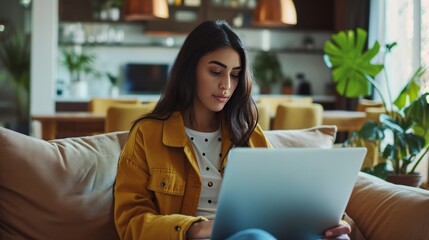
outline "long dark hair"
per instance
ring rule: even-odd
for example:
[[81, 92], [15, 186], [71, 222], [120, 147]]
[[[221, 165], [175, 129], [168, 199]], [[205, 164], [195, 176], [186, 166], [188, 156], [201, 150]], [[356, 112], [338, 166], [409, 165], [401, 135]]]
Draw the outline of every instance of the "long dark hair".
[[167, 83], [156, 106], [152, 112], [137, 119], [132, 127], [134, 127], [137, 122], [147, 118], [163, 120], [168, 119], [172, 112], [190, 110], [191, 123], [193, 116], [193, 105], [196, 94], [196, 67], [201, 57], [220, 48], [227, 47], [231, 47], [239, 54], [242, 68], [239, 75], [239, 82], [233, 94], [225, 106], [223, 110], [219, 113], [223, 123], [230, 131], [232, 143], [236, 146], [247, 146], [250, 136], [257, 124], [258, 114], [255, 104], [251, 96], [252, 80], [252, 75], [248, 63], [247, 51], [239, 38], [232, 30], [228, 23], [224, 20], [204, 21], [192, 31], [187, 37], [171, 69]]

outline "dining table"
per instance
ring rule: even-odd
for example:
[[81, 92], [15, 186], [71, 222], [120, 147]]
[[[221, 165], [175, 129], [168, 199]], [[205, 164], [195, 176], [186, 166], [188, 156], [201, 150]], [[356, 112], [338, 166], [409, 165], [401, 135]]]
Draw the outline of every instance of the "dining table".
[[99, 134], [100, 133], [104, 133], [105, 115], [88, 112], [58, 112], [50, 114], [37, 114], [32, 116], [32, 120], [39, 121], [41, 126], [42, 139], [47, 140], [57, 139], [58, 138], [75, 137]]
[[[106, 132], [104, 128], [106, 115], [102, 114], [98, 114], [90, 112], [57, 112], [50, 114], [37, 114], [32, 116], [32, 119], [40, 122], [41, 124], [42, 139], [49, 140], [60, 138], [92, 135]], [[325, 110], [323, 113], [323, 125], [336, 125], [338, 132], [345, 132], [350, 133], [361, 128], [366, 119], [366, 115], [365, 112], [350, 111], [344, 110]]]
[[323, 125], [333, 125], [337, 126], [337, 132], [345, 132], [349, 134], [360, 129], [363, 125], [367, 119], [367, 113], [359, 111], [343, 110], [324, 110], [323, 115]]

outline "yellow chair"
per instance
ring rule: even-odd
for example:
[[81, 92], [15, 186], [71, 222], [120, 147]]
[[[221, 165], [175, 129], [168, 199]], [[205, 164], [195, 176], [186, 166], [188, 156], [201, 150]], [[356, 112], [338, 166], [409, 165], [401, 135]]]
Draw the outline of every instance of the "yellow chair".
[[109, 107], [115, 104], [126, 104], [137, 105], [141, 102], [137, 99], [122, 99], [102, 98], [92, 98], [89, 102], [88, 110], [93, 113], [102, 114], [106, 114]]
[[143, 103], [138, 105], [122, 104], [116, 104], [109, 107], [107, 111], [105, 123], [105, 132], [124, 131], [130, 130], [130, 128], [135, 120], [143, 115], [148, 113], [153, 110], [155, 105], [151, 103]]
[[313, 101], [312, 97], [294, 97], [290, 95], [265, 95], [259, 97], [257, 103], [262, 105], [266, 105], [268, 109], [267, 109], [271, 117], [275, 116], [278, 105], [284, 103], [291, 102], [308, 103], [312, 103]]
[[270, 130], [270, 125], [271, 117], [269, 113], [267, 105], [258, 103], [256, 105], [258, 110], [259, 116], [258, 123], [264, 131], [265, 130]]
[[275, 117], [273, 120], [272, 130], [290, 129], [300, 129], [314, 127], [322, 124], [323, 120], [323, 105], [316, 103], [296, 103], [292, 102], [290, 103], [283, 103], [278, 106]]
[[288, 95], [283, 96], [267, 95], [263, 95], [265, 96], [260, 96], [257, 101], [257, 104], [259, 104], [259, 106], [263, 106], [262, 105], [266, 106], [268, 112], [271, 117], [273, 117], [275, 114], [277, 107], [280, 103], [286, 102], [290, 102], [292, 97]]

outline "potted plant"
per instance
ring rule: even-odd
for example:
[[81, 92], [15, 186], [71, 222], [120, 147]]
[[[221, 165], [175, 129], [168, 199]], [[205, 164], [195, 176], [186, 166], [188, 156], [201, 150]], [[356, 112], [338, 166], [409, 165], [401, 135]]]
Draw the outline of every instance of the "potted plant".
[[16, 102], [18, 107], [17, 116], [17, 131], [28, 134], [29, 130], [29, 104], [30, 82], [30, 55], [31, 51], [30, 46], [30, 39], [27, 35], [17, 32], [15, 32], [8, 38], [0, 42], [0, 61], [5, 68], [16, 89]]
[[117, 85], [118, 83], [118, 78], [117, 76], [112, 74], [108, 72], [106, 72], [106, 75], [109, 80], [111, 84], [111, 87], [109, 93], [111, 97], [118, 97], [119, 93], [119, 89]]
[[284, 77], [281, 70], [281, 66], [276, 53], [270, 52], [261, 51], [256, 54], [253, 64], [253, 67], [255, 79], [259, 86], [261, 90], [259, 91], [263, 94], [268, 94], [272, 91], [270, 89], [272, 84], [279, 82]]
[[86, 52], [79, 48], [66, 47], [61, 49], [62, 54], [63, 56], [62, 63], [68, 71], [70, 76], [71, 94], [75, 96], [83, 97], [87, 96], [88, 92], [88, 87], [86, 82], [81, 79], [83, 74], [91, 75], [97, 77], [101, 74], [94, 68], [93, 64], [95, 60], [95, 56]]
[[[333, 80], [336, 84], [336, 89], [339, 94], [348, 97], [368, 96], [372, 91], [372, 86], [379, 94], [384, 107], [385, 113], [380, 115], [379, 121], [367, 121], [359, 131], [352, 134], [344, 144], [348, 146], [372, 146], [378, 163], [362, 170], [366, 172], [395, 183], [399, 183], [396, 179], [413, 178], [418, 180], [414, 183], [415, 187], [421, 184], [421, 175], [416, 172], [416, 168], [428, 152], [429, 148], [429, 93], [420, 93], [420, 79], [425, 71], [423, 67], [418, 68], [397, 97], [393, 100], [389, 92], [385, 96], [374, 78], [382, 71], [386, 71], [383, 64], [372, 64], [371, 60], [377, 55], [380, 49], [380, 44], [376, 41], [372, 47], [364, 51], [367, 35], [365, 30], [359, 29], [355, 31], [342, 31], [332, 36], [332, 40], [326, 42], [324, 48], [325, 55], [324, 59], [328, 67], [332, 68], [332, 74]], [[390, 52], [397, 43], [386, 45], [386, 55]], [[386, 72], [386, 85], [389, 85]]]

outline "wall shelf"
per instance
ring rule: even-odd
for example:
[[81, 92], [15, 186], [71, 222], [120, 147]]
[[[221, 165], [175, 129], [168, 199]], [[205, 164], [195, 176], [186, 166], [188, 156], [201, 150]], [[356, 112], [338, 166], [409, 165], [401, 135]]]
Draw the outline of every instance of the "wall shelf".
[[[123, 47], [124, 48], [153, 48], [155, 47], [173, 49], [178, 49], [182, 46], [176, 45], [172, 46], [168, 46], [158, 43], [90, 43], [78, 44], [71, 42], [60, 42], [57, 44], [61, 47], [62, 46], [76, 46], [76, 45], [88, 48], [106, 47], [119, 48]], [[324, 55], [322, 54], [324, 53], [323, 49], [315, 49], [293, 48], [283, 48], [279, 49], [272, 49], [269, 51], [279, 53], [300, 54]], [[262, 51], [262, 49], [250, 48], [249, 51], [255, 52]]]

